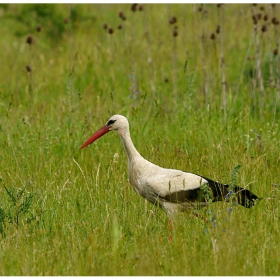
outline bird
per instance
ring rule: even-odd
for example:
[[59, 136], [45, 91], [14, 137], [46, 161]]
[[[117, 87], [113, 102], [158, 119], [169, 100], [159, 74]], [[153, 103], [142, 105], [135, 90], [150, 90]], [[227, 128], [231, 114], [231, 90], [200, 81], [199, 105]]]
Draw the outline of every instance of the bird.
[[[210, 198], [212, 202], [223, 201], [229, 201], [229, 195], [235, 195], [237, 203], [247, 208], [254, 206], [259, 198], [249, 190], [240, 187], [223, 184], [203, 176], [197, 174], [175, 169], [164, 168], [152, 163], [141, 156], [133, 144], [130, 134], [129, 123], [126, 117], [119, 115], [113, 115], [109, 120], [86, 141], [80, 148], [81, 150], [109, 132], [113, 131], [117, 131], [119, 135], [128, 158], [128, 169], [129, 181], [134, 191], [151, 203], [163, 209], [169, 217], [169, 221], [170, 231], [172, 231], [172, 220], [176, 217], [179, 212], [183, 212], [194, 209], [201, 206], [207, 206]], [[172, 242], [172, 235], [170, 239]]]

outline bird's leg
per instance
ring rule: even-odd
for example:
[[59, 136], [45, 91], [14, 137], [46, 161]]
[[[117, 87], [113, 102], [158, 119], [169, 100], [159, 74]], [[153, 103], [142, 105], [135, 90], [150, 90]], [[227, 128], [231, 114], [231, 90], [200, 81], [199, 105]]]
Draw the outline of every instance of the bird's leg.
[[170, 233], [169, 238], [169, 242], [170, 244], [173, 240], [172, 234], [173, 228], [172, 220], [170, 218], [169, 221], [169, 227]]

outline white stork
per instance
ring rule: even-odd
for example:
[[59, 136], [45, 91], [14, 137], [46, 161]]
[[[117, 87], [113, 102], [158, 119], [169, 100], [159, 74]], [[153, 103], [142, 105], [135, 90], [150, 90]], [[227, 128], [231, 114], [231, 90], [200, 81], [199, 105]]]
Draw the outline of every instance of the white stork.
[[[150, 162], [142, 157], [136, 149], [131, 139], [128, 120], [123, 115], [113, 115], [104, 126], [92, 135], [80, 148], [81, 149], [92, 143], [105, 134], [115, 129], [119, 134], [128, 157], [128, 170], [130, 183], [135, 191], [154, 205], [158, 205], [168, 214], [170, 218], [174, 218], [179, 211], [184, 211], [188, 209], [193, 209], [198, 205], [203, 206], [207, 204], [207, 199], [205, 185], [208, 189], [208, 195], [211, 194], [211, 198], [213, 202], [218, 201], [224, 201], [227, 194], [230, 192], [229, 185], [219, 183], [202, 176], [178, 170], [163, 168]], [[234, 186], [234, 192], [237, 193], [237, 202], [243, 206], [249, 208], [254, 205], [258, 197], [247, 189]], [[172, 230], [172, 223], [170, 219], [170, 230]], [[172, 242], [172, 237], [169, 238]]]

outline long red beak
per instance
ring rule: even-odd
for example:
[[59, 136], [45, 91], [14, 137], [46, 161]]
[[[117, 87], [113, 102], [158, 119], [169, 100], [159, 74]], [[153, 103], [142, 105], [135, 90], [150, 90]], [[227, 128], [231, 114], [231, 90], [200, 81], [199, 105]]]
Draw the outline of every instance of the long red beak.
[[110, 131], [108, 126], [105, 125], [93, 134], [80, 148], [81, 149], [92, 143], [96, 140]]

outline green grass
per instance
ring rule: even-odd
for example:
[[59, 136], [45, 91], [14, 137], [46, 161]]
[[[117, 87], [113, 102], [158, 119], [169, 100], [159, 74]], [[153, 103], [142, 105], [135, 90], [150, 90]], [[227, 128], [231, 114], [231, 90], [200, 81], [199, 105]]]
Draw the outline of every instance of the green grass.
[[[279, 44], [279, 25], [269, 24], [265, 33], [259, 29], [266, 23], [263, 18], [266, 13], [270, 23], [273, 16], [279, 14], [279, 6], [263, 5], [204, 5], [202, 12], [198, 12], [200, 5], [144, 5], [143, 11], [132, 12], [129, 5], [1, 5], [0, 30], [1, 34], [0, 111], [0, 275], [268, 275], [279, 275], [280, 156], [279, 99], [279, 56], [272, 53]], [[145, 158], [161, 166], [185, 170], [227, 183], [235, 176], [237, 184], [250, 189], [262, 199], [252, 210], [226, 203], [215, 203], [200, 211], [212, 221], [207, 224], [189, 214], [180, 214], [174, 224], [173, 244], [168, 243], [168, 225], [165, 213], [138, 196], [129, 185], [126, 165], [127, 159], [117, 133], [110, 133], [82, 151], [78, 147], [114, 113], [124, 115], [130, 120], [131, 135], [136, 147]], [[264, 88], [262, 91], [256, 72], [258, 54]], [[254, 35], [253, 14], [262, 13], [262, 19], [257, 22], [258, 32]], [[102, 28], [105, 22], [115, 30], [112, 35]], [[222, 48], [225, 62], [224, 71], [220, 64]], [[170, 26], [169, 19], [176, 15], [177, 23]], [[32, 45], [25, 43], [28, 35], [33, 35]], [[127, 16], [125, 22], [117, 15], [121, 11]], [[178, 37], [173, 37], [174, 25], [178, 26]], [[221, 34], [215, 33], [218, 24], [221, 28]], [[226, 88], [222, 84], [223, 74], [226, 80]], [[31, 66], [31, 72], [26, 71], [26, 65]], [[216, 37], [212, 41], [210, 35], [214, 32]], [[41, 33], [35, 30], [41, 24]], [[241, 166], [235, 175], [237, 165]]]

